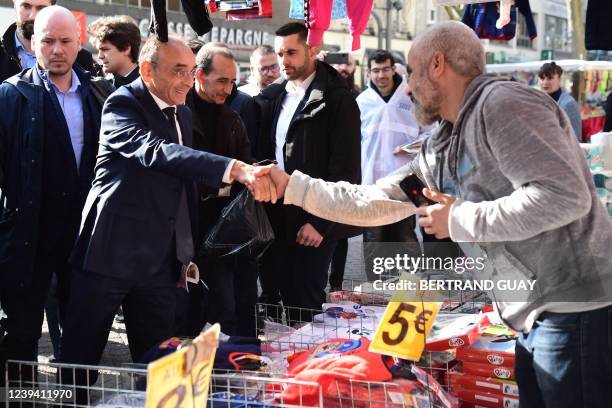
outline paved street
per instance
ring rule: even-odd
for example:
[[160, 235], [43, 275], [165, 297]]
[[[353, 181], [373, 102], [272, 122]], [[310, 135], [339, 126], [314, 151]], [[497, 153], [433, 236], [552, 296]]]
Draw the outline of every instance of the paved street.
[[[127, 344], [127, 336], [124, 324], [118, 323], [115, 321], [113, 325], [113, 329], [110, 333], [107, 346], [102, 359], [101, 365], [117, 366], [131, 361]], [[362, 237], [358, 236], [349, 240], [349, 248], [345, 272], [345, 279], [361, 280], [365, 279], [361, 250], [362, 246]], [[39, 361], [44, 363], [49, 361], [53, 354], [50, 338], [48, 334], [48, 330], [45, 321], [43, 329], [43, 335], [39, 343]]]

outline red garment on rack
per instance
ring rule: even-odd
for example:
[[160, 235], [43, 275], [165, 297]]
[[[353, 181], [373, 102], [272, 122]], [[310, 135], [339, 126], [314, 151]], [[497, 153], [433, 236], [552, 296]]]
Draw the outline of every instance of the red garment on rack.
[[595, 134], [603, 131], [605, 123], [606, 118], [604, 114], [600, 116], [596, 116], [585, 119], [582, 120], [582, 138], [585, 143], [590, 143], [590, 137]]
[[[308, 44], [312, 46], [321, 46], [324, 32], [330, 27], [331, 15], [333, 0], [305, 0], [304, 5], [306, 22], [309, 28], [308, 40]], [[373, 0], [347, 0], [347, 15], [350, 22], [350, 31], [353, 38], [352, 45], [352, 51], [356, 50], [360, 48], [360, 36], [365, 29], [372, 9]]]

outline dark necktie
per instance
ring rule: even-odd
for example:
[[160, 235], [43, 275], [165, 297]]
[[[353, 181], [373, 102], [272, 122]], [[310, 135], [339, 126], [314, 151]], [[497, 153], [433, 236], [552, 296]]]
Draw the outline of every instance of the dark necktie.
[[[192, 261], [194, 254], [194, 249], [191, 225], [187, 200], [186, 190], [183, 183], [176, 219], [175, 229], [176, 241], [176, 248], [177, 258], [183, 265], [187, 265]], [[167, 107], [162, 110], [164, 114], [167, 118], [173, 131], [173, 141], [178, 144], [178, 134], [176, 130], [175, 107]]]

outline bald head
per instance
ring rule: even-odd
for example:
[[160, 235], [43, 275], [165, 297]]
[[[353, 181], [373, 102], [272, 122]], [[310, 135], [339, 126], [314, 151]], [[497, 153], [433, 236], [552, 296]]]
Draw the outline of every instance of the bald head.
[[78, 28], [77, 21], [73, 14], [67, 9], [61, 6], [55, 5], [42, 9], [38, 14], [34, 24], [34, 34], [41, 34], [50, 26], [54, 27], [59, 26], [65, 27], [73, 31], [74, 35], [78, 37], [79, 33]]
[[80, 48], [78, 27], [76, 19], [68, 9], [55, 5], [42, 9], [37, 16], [34, 25], [34, 34], [32, 38], [32, 45], [37, 58], [38, 65], [45, 70], [49, 71], [50, 79], [71, 75], [71, 69]]
[[452, 21], [435, 24], [416, 38], [409, 52], [409, 62], [411, 66], [418, 63], [423, 67], [428, 66], [437, 52], [443, 54], [446, 62], [455, 73], [463, 77], [472, 79], [485, 72], [485, 54], [484, 49], [478, 38], [470, 28], [463, 23]]

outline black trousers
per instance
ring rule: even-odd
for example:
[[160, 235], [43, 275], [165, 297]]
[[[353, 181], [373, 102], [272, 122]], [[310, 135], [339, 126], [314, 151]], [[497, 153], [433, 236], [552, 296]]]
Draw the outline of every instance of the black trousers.
[[348, 250], [348, 238], [344, 238], [337, 241], [337, 245], [332, 258], [330, 275], [329, 276], [329, 283], [331, 288], [342, 288], [342, 284], [344, 279], [344, 275], [347, 256]]
[[[35, 264], [32, 281], [20, 285], [10, 283], [0, 277], [0, 302], [7, 317], [5, 324], [6, 334], [0, 342], [0, 387], [5, 385], [5, 364], [7, 360], [37, 361], [37, 350], [38, 342], [41, 336], [44, 316], [44, 309], [47, 299], [54, 271], [58, 279], [57, 292], [60, 315], [60, 324], [64, 319], [69, 287], [70, 272], [71, 268], [67, 261], [71, 245], [68, 241], [63, 245], [56, 245], [52, 251], [41, 250]], [[28, 381], [35, 380], [31, 367], [25, 367], [20, 371], [17, 365], [9, 365], [9, 381], [17, 380]]]
[[375, 257], [388, 256], [394, 256], [397, 249], [384, 244], [387, 243], [414, 243], [414, 247], [409, 250], [409, 255], [417, 257], [421, 255], [421, 251], [415, 231], [415, 223], [416, 217], [412, 216], [395, 223], [381, 226], [364, 228], [363, 239], [363, 251], [364, 255], [366, 276], [368, 281], [373, 281], [381, 278], [381, 276], [374, 273], [371, 266]]
[[[133, 361], [137, 361], [150, 348], [172, 336], [174, 323], [176, 298], [176, 285], [178, 262], [169, 259], [165, 267], [154, 276], [146, 277], [139, 281], [123, 280], [80, 270], [74, 270], [71, 282], [71, 289], [61, 345], [62, 354], [61, 359], [62, 363], [96, 365], [100, 362], [117, 309], [122, 304], [130, 351]], [[95, 383], [97, 379], [97, 372], [86, 372], [82, 370], [75, 370], [77, 378], [73, 378], [72, 370], [61, 370], [62, 384], [82, 386]], [[85, 390], [78, 388], [75, 393], [78, 403], [87, 405], [91, 403]]]
[[197, 260], [202, 279], [208, 288], [204, 289], [202, 284], [196, 286], [191, 284], [188, 292], [184, 289], [177, 289], [177, 311], [175, 335], [182, 336], [196, 336], [207, 323], [220, 323], [221, 329], [225, 334], [251, 337], [255, 337], [255, 305], [257, 301], [257, 272], [255, 261], [247, 257], [232, 257], [227, 259], [211, 260]]

